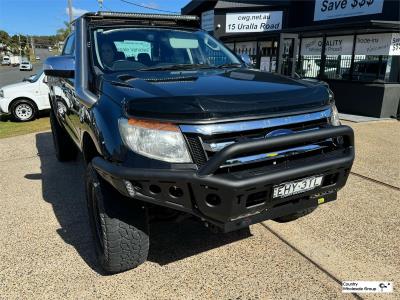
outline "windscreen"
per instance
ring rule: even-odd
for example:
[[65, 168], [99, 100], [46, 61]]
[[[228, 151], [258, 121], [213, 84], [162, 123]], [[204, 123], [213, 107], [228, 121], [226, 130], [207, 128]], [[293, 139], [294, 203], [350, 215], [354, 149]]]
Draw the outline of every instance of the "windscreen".
[[190, 31], [169, 29], [139, 28], [125, 28], [121, 29], [96, 29], [93, 33], [93, 38], [95, 43], [94, 52], [95, 63], [104, 71], [141, 70], [152, 70], [165, 67], [166, 69], [170, 66], [216, 67], [224, 65], [236, 64], [241, 65], [240, 60], [222, 44], [206, 33], [201, 31]]

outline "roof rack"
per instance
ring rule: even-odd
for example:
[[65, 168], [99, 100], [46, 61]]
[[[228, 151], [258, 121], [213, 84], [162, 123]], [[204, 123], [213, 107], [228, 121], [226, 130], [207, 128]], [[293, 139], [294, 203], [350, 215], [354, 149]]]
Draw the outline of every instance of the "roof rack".
[[94, 17], [113, 18], [117, 18], [140, 19], [144, 19], [149, 20], [147, 19], [158, 20], [166, 20], [189, 21], [199, 21], [199, 17], [194, 15], [162, 14], [135, 13], [123, 12], [100, 11], [95, 13], [87, 13], [82, 16], [85, 17]]
[[97, 14], [98, 16], [107, 17], [131, 18], [140, 19], [146, 19], [167, 20], [172, 20], [193, 21], [198, 21], [200, 17], [196, 16], [186, 15], [163, 14], [155, 14], [133, 13], [123, 12], [103, 11], [99, 11]]
[[125, 24], [137, 24], [157, 26], [158, 25], [181, 26], [199, 28], [199, 17], [193, 15], [155, 14], [138, 13], [120, 12], [101, 11], [97, 12], [90, 12], [85, 14], [80, 17], [90, 19], [90, 22], [94, 22], [98, 24], [108, 24], [110, 23], [115, 24], [121, 22]]

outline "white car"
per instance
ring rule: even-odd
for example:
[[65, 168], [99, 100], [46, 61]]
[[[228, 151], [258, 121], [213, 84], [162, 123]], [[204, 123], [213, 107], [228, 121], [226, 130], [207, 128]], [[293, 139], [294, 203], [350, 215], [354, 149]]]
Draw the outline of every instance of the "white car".
[[8, 65], [8, 67], [11, 63], [10, 57], [8, 56], [4, 56], [2, 60], [1, 65]]
[[40, 60], [40, 57], [38, 56], [35, 57], [36, 60]]
[[28, 61], [25, 61], [21, 62], [21, 63], [19, 67], [20, 70], [23, 71], [25, 70], [32, 71], [33, 67], [31, 63]]
[[0, 89], [0, 114], [12, 114], [13, 118], [18, 121], [30, 121], [36, 117], [39, 111], [49, 109], [50, 105], [48, 96], [49, 90], [47, 83], [47, 78], [42, 71], [34, 77], [29, 77], [29, 80], [18, 83], [5, 86]]

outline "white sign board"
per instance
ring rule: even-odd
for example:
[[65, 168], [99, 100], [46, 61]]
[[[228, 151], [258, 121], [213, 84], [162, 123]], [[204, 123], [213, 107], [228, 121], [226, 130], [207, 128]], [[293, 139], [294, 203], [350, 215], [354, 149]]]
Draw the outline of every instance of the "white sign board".
[[326, 41], [325, 50], [325, 54], [328, 55], [352, 55], [353, 45], [353, 36], [337, 36], [335, 37], [327, 37]]
[[389, 55], [395, 55], [399, 56], [400, 54], [400, 33], [393, 33], [392, 35], [392, 39], [390, 48]]
[[247, 12], [239, 13], [230, 13], [226, 14], [226, 33], [235, 33], [258, 32], [262, 32], [280, 30], [282, 27], [282, 19], [283, 11], [274, 11], [272, 12], [255, 12], [245, 13]]
[[316, 38], [303, 38], [301, 42], [301, 55], [321, 55], [322, 48], [322, 44], [323, 40], [322, 37], [318, 37]]
[[[353, 46], [353, 36], [336, 36], [332, 37], [327, 37], [325, 47], [325, 55], [351, 55]], [[322, 49], [323, 40], [320, 36], [316, 38], [306, 38], [302, 39], [301, 55], [321, 55]]]
[[383, 4], [384, 0], [315, 0], [314, 21], [317, 21], [333, 19], [350, 17], [355, 16], [359, 16], [382, 13]]
[[358, 55], [400, 55], [400, 33], [386, 33], [384, 34], [375, 34], [361, 35], [357, 36], [355, 54]]
[[214, 10], [208, 10], [210, 11], [206, 11], [201, 14], [201, 28], [206, 31], [213, 31], [214, 29]]

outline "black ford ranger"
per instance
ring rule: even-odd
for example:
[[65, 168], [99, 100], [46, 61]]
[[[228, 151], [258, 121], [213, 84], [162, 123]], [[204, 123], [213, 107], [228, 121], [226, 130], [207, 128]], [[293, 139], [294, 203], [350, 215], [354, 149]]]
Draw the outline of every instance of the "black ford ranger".
[[337, 191], [345, 185], [354, 159], [353, 133], [350, 127], [340, 125], [332, 94], [325, 84], [301, 80], [253, 70], [216, 39], [198, 28], [198, 18], [191, 16], [131, 14], [126, 13], [99, 12], [86, 14], [75, 21], [73, 33], [67, 38], [61, 56], [48, 58], [44, 66], [50, 88], [51, 124], [57, 158], [62, 162], [76, 158], [78, 148], [83, 154], [86, 170], [86, 196], [90, 222], [95, 242], [96, 252], [103, 268], [112, 274], [136, 267], [146, 260], [149, 248], [149, 218], [191, 214], [212, 230], [226, 232], [241, 229], [255, 223], [270, 219], [282, 222], [294, 220], [311, 212], [320, 204], [337, 199]]

